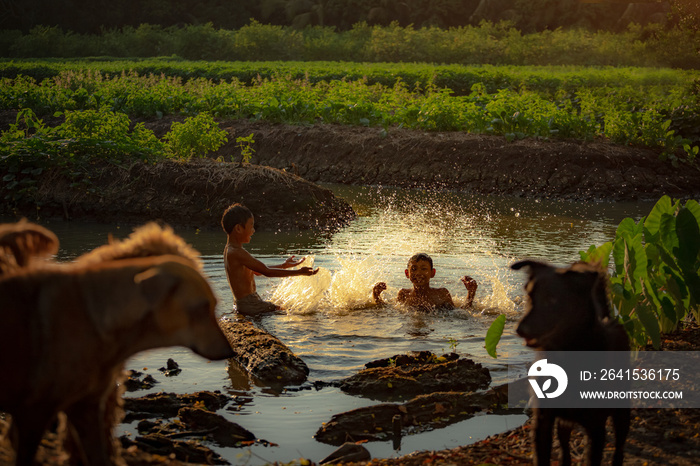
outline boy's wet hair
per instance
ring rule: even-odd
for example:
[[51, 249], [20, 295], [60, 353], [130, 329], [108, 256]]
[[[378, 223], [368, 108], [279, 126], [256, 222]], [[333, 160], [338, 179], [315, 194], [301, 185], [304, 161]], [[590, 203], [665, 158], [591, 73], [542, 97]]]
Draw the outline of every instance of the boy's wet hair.
[[239, 203], [236, 203], [229, 206], [225, 211], [222, 217], [221, 224], [224, 230], [227, 234], [231, 233], [236, 225], [240, 225], [245, 226], [248, 219], [253, 217], [252, 211], [245, 206]]
[[409, 268], [411, 264], [415, 262], [422, 261], [426, 261], [429, 263], [431, 270], [433, 267], [433, 261], [431, 257], [427, 254], [425, 253], [417, 253], [410, 258], [407, 264]]

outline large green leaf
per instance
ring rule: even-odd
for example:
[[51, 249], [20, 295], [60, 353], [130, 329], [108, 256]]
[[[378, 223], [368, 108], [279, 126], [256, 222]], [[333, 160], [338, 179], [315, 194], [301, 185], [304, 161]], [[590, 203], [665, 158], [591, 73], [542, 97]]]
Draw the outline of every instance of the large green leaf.
[[632, 218], [625, 218], [618, 226], [615, 240], [613, 244], [612, 252], [615, 265], [615, 274], [620, 275], [625, 274], [627, 250], [631, 244], [637, 242], [641, 247], [641, 242], [643, 226], [642, 220], [637, 225]]
[[[656, 204], [650, 213], [638, 223], [628, 217], [619, 224], [611, 249], [614, 262], [614, 272], [610, 278], [611, 299], [618, 316], [622, 319], [629, 336], [638, 346], [642, 346], [650, 340], [658, 349], [661, 332], [673, 330], [681, 320], [691, 312], [700, 319], [700, 204], [694, 200], [687, 201], [682, 208], [680, 199], [674, 202], [669, 196], [663, 196]], [[593, 246], [580, 257], [591, 260], [610, 249], [610, 242], [598, 247]]]
[[658, 235], [662, 214], [673, 214], [673, 206], [671, 198], [665, 195], [659, 199], [646, 218], [644, 222], [644, 225], [650, 235], [645, 239], [648, 241], [653, 241]]
[[[680, 268], [676, 261], [675, 257], [661, 244], [657, 244], [655, 250], [658, 254], [663, 263], [675, 271], [680, 272]], [[661, 269], [659, 266], [659, 270]]]
[[641, 280], [646, 280], [647, 276], [647, 261], [645, 249], [642, 243], [642, 234], [638, 233], [633, 237], [629, 238], [625, 238], [624, 272], [636, 293], [641, 293]]
[[489, 355], [494, 358], [497, 358], [496, 348], [499, 342], [503, 332], [505, 325], [506, 317], [503, 313], [496, 318], [490, 326], [487, 332], [485, 339], [485, 347]]
[[688, 200], [685, 205], [684, 207], [690, 211], [693, 215], [695, 218], [697, 223], [700, 225], [700, 205], [697, 201], [693, 200]]
[[607, 269], [609, 264], [610, 257], [613, 246], [613, 242], [607, 242], [598, 247], [591, 245], [587, 252], [580, 251], [579, 254], [582, 260], [586, 262], [595, 263], [599, 263], [603, 269]]
[[660, 346], [660, 329], [658, 319], [658, 317], [650, 306], [645, 302], [639, 302], [635, 309], [635, 313], [642, 324], [646, 333], [651, 340], [654, 347], [657, 350]]
[[691, 209], [684, 207], [678, 213], [676, 224], [676, 229], [679, 243], [678, 248], [678, 263], [681, 269], [681, 273], [692, 299], [692, 303], [688, 306], [696, 306], [700, 301], [700, 277], [698, 274], [700, 262], [700, 227], [696, 218]]
[[662, 214], [660, 222], [659, 235], [657, 240], [657, 244], [663, 244], [667, 251], [674, 252], [678, 246], [678, 236], [676, 230], [676, 217], [671, 214]]
[[685, 317], [688, 309], [689, 297], [685, 282], [680, 275], [667, 268], [663, 270], [667, 275], [665, 286], [667, 294], [673, 301], [675, 307], [677, 319], [680, 320]]
[[700, 251], [700, 228], [697, 220], [689, 208], [684, 207], [679, 210], [676, 220], [676, 230], [678, 241], [678, 261], [681, 267], [685, 267], [694, 268], [698, 260], [698, 255]]
[[616, 237], [634, 236], [635, 232], [637, 228], [637, 224], [635, 222], [632, 218], [624, 218], [618, 226], [616, 233]]

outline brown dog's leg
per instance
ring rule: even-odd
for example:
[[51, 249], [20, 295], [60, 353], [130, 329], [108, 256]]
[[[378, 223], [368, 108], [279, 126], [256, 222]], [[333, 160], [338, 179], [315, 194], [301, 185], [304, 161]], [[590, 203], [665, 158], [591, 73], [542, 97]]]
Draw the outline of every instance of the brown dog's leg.
[[114, 451], [115, 445], [112, 440], [111, 431], [111, 426], [105, 426], [104, 402], [92, 399], [84, 399], [73, 405], [66, 411], [70, 422], [74, 427], [79, 437], [83, 452], [89, 464], [94, 465], [104, 465], [121, 464], [117, 458]]

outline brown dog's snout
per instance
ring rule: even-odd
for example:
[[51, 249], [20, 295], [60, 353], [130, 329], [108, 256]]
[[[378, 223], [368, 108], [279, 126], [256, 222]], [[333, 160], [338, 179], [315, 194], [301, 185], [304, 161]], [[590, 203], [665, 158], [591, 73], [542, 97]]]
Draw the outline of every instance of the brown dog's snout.
[[231, 344], [219, 325], [215, 318], [212, 316], [199, 324], [199, 330], [194, 333], [198, 336], [194, 340], [190, 347], [194, 352], [203, 357], [210, 360], [221, 360], [230, 358], [235, 355], [232, 349]]
[[192, 349], [201, 356], [210, 360], [221, 360], [230, 358], [235, 355], [226, 337], [223, 334], [213, 342], [205, 347], [197, 346]]

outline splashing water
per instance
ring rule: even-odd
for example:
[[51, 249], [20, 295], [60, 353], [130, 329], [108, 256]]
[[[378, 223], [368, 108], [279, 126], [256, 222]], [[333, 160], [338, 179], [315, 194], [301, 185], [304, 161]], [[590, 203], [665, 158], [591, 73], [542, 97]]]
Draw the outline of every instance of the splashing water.
[[[284, 278], [274, 292], [270, 300], [284, 309], [289, 313], [300, 314], [307, 314], [315, 312], [324, 297], [325, 293], [331, 282], [331, 274], [329, 270], [320, 266], [318, 271], [315, 275], [309, 276], [300, 276]], [[313, 257], [307, 256], [304, 261], [304, 266], [313, 267], [314, 261]]]
[[372, 306], [372, 287], [379, 281], [386, 282], [389, 288], [381, 295], [386, 302], [393, 303], [399, 289], [412, 287], [403, 274], [409, 257], [418, 252], [426, 252], [433, 257], [438, 274], [430, 285], [434, 287], [448, 287], [456, 306], [465, 307], [466, 291], [458, 279], [466, 273], [477, 279], [479, 286], [473, 308], [467, 312], [473, 316], [505, 313], [510, 316], [517, 312], [515, 304], [508, 296], [514, 294], [508, 283], [508, 268], [503, 266], [507, 259], [493, 252], [497, 246], [484, 233], [483, 227], [488, 221], [483, 212], [473, 205], [458, 205], [445, 198], [438, 199], [427, 196], [407, 202], [379, 193], [371, 216], [361, 217], [335, 236], [324, 252], [334, 255], [335, 261], [330, 270], [323, 268], [313, 277], [297, 277], [285, 279], [275, 289], [271, 300], [293, 314], [320, 312], [344, 313]]
[[[272, 295], [271, 301], [280, 306], [291, 314], [306, 314], [318, 311], [340, 311], [367, 308], [371, 303], [371, 291], [374, 284], [381, 279], [381, 272], [377, 260], [372, 257], [357, 258], [347, 257], [336, 257], [341, 268], [332, 273], [327, 269], [320, 267], [318, 273], [309, 277], [292, 277], [283, 279]], [[313, 265], [313, 258], [307, 257], [304, 263]]]
[[[496, 277], [489, 277], [491, 288], [491, 294], [481, 299], [475, 299], [473, 306], [475, 311], [479, 312], [482, 315], [495, 315], [502, 314], [511, 315], [515, 313], [515, 302], [508, 296], [508, 292], [505, 284]], [[463, 306], [464, 301], [466, 301], [466, 297], [461, 299], [455, 299], [455, 305], [459, 306]]]
[[366, 308], [371, 302], [371, 290], [375, 283], [382, 280], [381, 274], [381, 270], [377, 261], [374, 257], [369, 256], [361, 259], [349, 258], [336, 258], [342, 267], [334, 274], [328, 293], [328, 300], [331, 307], [336, 310]]

